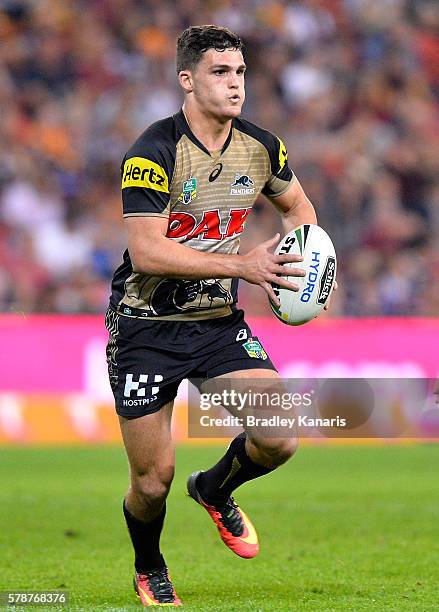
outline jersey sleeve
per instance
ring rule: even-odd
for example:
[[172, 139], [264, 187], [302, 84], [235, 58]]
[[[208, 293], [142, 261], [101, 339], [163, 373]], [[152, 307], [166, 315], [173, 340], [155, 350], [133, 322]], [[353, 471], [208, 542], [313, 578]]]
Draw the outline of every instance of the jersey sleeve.
[[267, 149], [269, 154], [271, 166], [271, 173], [262, 190], [263, 194], [269, 197], [274, 197], [282, 195], [287, 190], [294, 178], [294, 174], [288, 165], [288, 154], [285, 146], [281, 139], [270, 133]]
[[161, 141], [158, 135], [147, 131], [131, 148], [125, 156], [122, 163], [121, 168], [123, 217], [144, 216], [151, 216], [168, 218], [170, 206], [170, 188], [175, 160], [172, 149], [167, 143]]

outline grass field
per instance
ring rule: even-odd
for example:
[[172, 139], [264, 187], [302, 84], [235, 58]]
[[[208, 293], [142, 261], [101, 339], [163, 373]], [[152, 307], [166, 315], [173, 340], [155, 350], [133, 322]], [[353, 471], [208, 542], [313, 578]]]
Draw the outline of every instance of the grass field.
[[[266, 478], [245, 485], [236, 493], [237, 500], [253, 519], [260, 535], [261, 551], [254, 560], [241, 560], [222, 545], [208, 515], [184, 494], [185, 476], [194, 469], [208, 467], [221, 452], [219, 448], [180, 447], [177, 454], [177, 472], [169, 502], [163, 548], [177, 590], [186, 610], [231, 611], [431, 610], [439, 610], [439, 519], [439, 489], [438, 484], [439, 444], [409, 446], [303, 447], [293, 461]], [[127, 477], [123, 449], [118, 447], [48, 449], [0, 448], [1, 503], [0, 542], [0, 591], [20, 589], [67, 589], [70, 594], [70, 610], [140, 610], [131, 586], [132, 553], [120, 510]]]

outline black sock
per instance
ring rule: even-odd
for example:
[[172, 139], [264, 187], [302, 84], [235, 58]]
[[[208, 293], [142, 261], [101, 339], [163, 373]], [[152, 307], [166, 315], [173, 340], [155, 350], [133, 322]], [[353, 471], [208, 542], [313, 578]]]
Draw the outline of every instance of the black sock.
[[199, 475], [196, 482], [196, 487], [204, 501], [216, 505], [226, 501], [233, 491], [243, 483], [269, 473], [275, 469], [265, 467], [252, 461], [246, 452], [245, 447], [246, 434], [242, 433], [235, 438], [230, 444], [226, 453], [215, 466]]
[[144, 573], [152, 569], [165, 567], [165, 562], [163, 557], [160, 552], [160, 536], [162, 529], [166, 512], [166, 503], [158, 516], [148, 523], [142, 521], [133, 516], [128, 510], [124, 499], [123, 506], [123, 511], [132, 542], [135, 552], [135, 568], [138, 573]]

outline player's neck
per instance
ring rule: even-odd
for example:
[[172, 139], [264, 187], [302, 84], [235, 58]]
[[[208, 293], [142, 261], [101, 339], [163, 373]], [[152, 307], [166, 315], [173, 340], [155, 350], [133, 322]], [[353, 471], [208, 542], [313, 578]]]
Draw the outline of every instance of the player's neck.
[[192, 132], [195, 136], [206, 148], [210, 152], [215, 152], [222, 149], [229, 135], [231, 127], [232, 119], [228, 119], [224, 123], [214, 117], [204, 114], [196, 106], [185, 103], [182, 109], [188, 124]]

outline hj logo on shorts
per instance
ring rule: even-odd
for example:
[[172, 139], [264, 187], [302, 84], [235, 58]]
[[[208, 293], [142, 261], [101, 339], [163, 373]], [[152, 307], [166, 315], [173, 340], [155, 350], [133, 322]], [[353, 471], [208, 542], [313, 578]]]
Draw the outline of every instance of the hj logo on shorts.
[[[133, 380], [133, 374], [126, 374], [126, 379], [124, 391], [124, 397], [131, 398], [132, 392], [136, 392], [135, 395], [138, 398], [145, 398], [143, 399], [134, 399], [124, 400], [123, 404], [132, 406], [135, 405], [147, 404], [156, 399], [160, 388], [158, 384], [155, 384], [163, 381], [163, 376], [159, 374], [152, 375], [144, 374], [140, 374], [138, 381]], [[148, 381], [151, 386], [150, 392], [150, 396], [146, 398], [146, 393], [148, 385]]]

